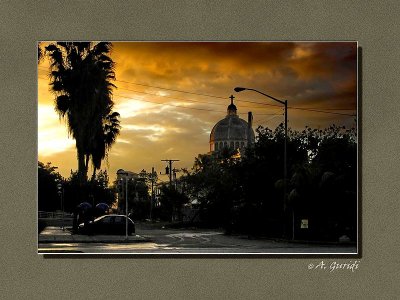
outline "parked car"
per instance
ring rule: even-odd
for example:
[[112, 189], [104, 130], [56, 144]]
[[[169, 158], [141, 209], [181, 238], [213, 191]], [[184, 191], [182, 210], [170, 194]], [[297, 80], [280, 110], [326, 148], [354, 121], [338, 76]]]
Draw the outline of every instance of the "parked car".
[[128, 235], [132, 235], [135, 231], [135, 225], [133, 221], [128, 217], [128, 218], [124, 215], [105, 215], [87, 223], [81, 223], [78, 228], [79, 233], [85, 234], [89, 234], [120, 235], [126, 235], [126, 222], [128, 222]]

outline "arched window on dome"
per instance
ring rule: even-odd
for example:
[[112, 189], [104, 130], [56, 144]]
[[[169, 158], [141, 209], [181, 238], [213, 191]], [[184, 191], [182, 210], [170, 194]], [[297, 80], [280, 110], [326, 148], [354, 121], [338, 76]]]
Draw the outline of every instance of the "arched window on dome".
[[240, 144], [237, 140], [235, 143], [235, 149], [239, 149], [240, 148]]
[[244, 148], [245, 144], [242, 140], [241, 144], [241, 148]]
[[233, 149], [234, 149], [234, 144], [233, 140], [230, 144], [230, 148]]
[[228, 147], [228, 143], [226, 142], [224, 142], [224, 147], [227, 148]]

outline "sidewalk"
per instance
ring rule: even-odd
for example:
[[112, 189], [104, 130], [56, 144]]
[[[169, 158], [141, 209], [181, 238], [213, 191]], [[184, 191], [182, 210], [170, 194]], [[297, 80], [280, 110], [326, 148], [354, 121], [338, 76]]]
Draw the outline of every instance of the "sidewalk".
[[141, 236], [137, 235], [128, 236], [128, 240], [124, 235], [86, 235], [72, 234], [71, 231], [72, 228], [68, 227], [63, 230], [60, 227], [48, 226], [39, 234], [38, 241], [40, 243], [134, 243], [149, 242], [150, 240]]

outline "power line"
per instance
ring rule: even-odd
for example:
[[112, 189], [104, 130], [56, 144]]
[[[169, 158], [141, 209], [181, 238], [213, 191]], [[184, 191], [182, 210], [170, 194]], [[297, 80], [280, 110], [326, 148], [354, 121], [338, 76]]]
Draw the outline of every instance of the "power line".
[[119, 80], [115, 80], [117, 81], [125, 83], [137, 85], [142, 86], [149, 87], [166, 90], [177, 92], [185, 93], [189, 94], [198, 95], [202, 96], [215, 98], [226, 99], [226, 97], [222, 97], [213, 95], [197, 93], [186, 91], [174, 89], [166, 88], [155, 86], [150, 85], [146, 84], [131, 82]]
[[164, 161], [169, 163], [169, 168], [167, 165], [166, 170], [166, 174], [170, 175], [169, 176], [169, 182], [171, 188], [172, 186], [172, 174], [174, 173], [175, 176], [174, 177], [176, 176], [175, 169], [172, 168], [172, 164], [175, 162], [179, 161], [181, 160], [171, 159], [165, 159], [160, 161]]
[[[215, 113], [219, 113], [221, 112], [223, 113], [227, 111], [202, 108], [190, 107], [168, 103], [162, 103], [149, 100], [140, 99], [134, 99], [134, 98], [118, 94], [114, 94], [114, 97], [117, 97], [124, 98], [136, 101], [141, 101], [157, 105], [173, 106], [174, 107], [188, 109], [213, 112]], [[281, 115], [279, 114], [270, 114], [267, 113], [263, 114], [256, 114], [259, 115]], [[171, 97], [167, 97], [175, 100], [178, 100], [176, 99]], [[161, 97], [165, 97], [167, 96], [159, 96]], [[185, 98], [180, 100], [184, 100], [185, 102]], [[160, 95], [155, 95], [158, 96]]]
[[[120, 97], [130, 99], [136, 101], [142, 101], [157, 105], [161, 105], [177, 107], [180, 108], [197, 110], [215, 112], [219, 113], [221, 112], [225, 112], [227, 111], [223, 111], [210, 109], [201, 108], [189, 107], [167, 103], [154, 102], [154, 101], [139, 99], [141, 100], [135, 99], [134, 98], [116, 94], [113, 96], [118, 97]], [[277, 115], [275, 114], [262, 114], [265, 115]], [[278, 115], [280, 115], [279, 113]]]
[[[135, 85], [143, 86], [161, 89], [164, 90], [179, 92], [184, 93], [195, 95], [203, 96], [208, 97], [222, 99], [226, 99], [226, 97], [217, 96], [213, 95], [198, 93], [180, 90], [174, 89], [165, 88], [146, 84], [131, 82], [126, 81], [116, 80], [117, 81]], [[257, 104], [261, 105], [266, 106], [280, 107], [281, 106], [267, 103], [263, 103], [247, 100], [236, 100], [239, 102], [243, 102]]]
[[[227, 99], [224, 97], [217, 96], [206, 94], [196, 93], [187, 91], [165, 88], [151, 85], [119, 80], [115, 80], [117, 81], [130, 84], [149, 87], [166, 90], [184, 93], [203, 96], [221, 99]], [[330, 111], [326, 111], [322, 108], [307, 108], [288, 106], [288, 109], [293, 109], [306, 111], [310, 111], [320, 113], [340, 115], [347, 116], [357, 116], [354, 114], [339, 113]], [[240, 102], [245, 102], [267, 106], [277, 107], [281, 108], [281, 106], [276, 104], [262, 103], [253, 101], [245, 100], [236, 100]], [[124, 89], [130, 91], [152, 95], [161, 97], [170, 98], [177, 100], [176, 98], [143, 92], [128, 89], [124, 88], [119, 89]], [[192, 102], [205, 103], [217, 105], [223, 105], [214, 103], [198, 101], [189, 99], [179, 99], [185, 101]], [[348, 109], [342, 108], [338, 109], [328, 108], [325, 110], [355, 110], [353, 109]], [[142, 100], [141, 101], [149, 102], [151, 101]], [[205, 109], [198, 109], [196, 110], [207, 110]], [[171, 104], [169, 105], [179, 107]], [[195, 109], [194, 107], [189, 109]], [[207, 111], [213, 111], [212, 109]], [[119, 95], [123, 98], [124, 96]], [[250, 107], [253, 108], [255, 107]]]
[[[135, 85], [150, 87], [160, 89], [167, 90], [184, 93], [209, 97], [217, 98], [222, 99], [226, 99], [225, 97], [215, 96], [216, 95], [203, 94], [186, 91], [174, 89], [165, 88], [146, 84], [131, 82], [127, 81], [115, 80], [117, 81]], [[329, 110], [356, 110], [353, 108], [337, 108], [339, 109], [331, 108], [312, 108], [304, 107], [306, 108], [296, 107], [287, 107], [289, 108], [296, 109], [300, 109], [304, 110], [308, 109]], [[247, 102], [262, 105], [278, 107], [282, 107], [280, 105], [264, 103], [246, 100], [241, 100], [237, 99], [237, 101], [242, 102]], [[120, 89], [124, 89], [128, 90], [130, 89], [122, 88]], [[199, 102], [201, 101], [196, 101]]]
[[[164, 96], [152, 93], [140, 91], [124, 88], [118, 87], [119, 90], [125, 90], [143, 94], [149, 95], [177, 100], [187, 101], [188, 102], [201, 103], [213, 105], [217, 105], [226, 106], [226, 104], [210, 102], [206, 101], [202, 101], [190, 99], [186, 99], [168, 96]], [[265, 104], [261, 103], [243, 100], [237, 100], [240, 102], [246, 102], [258, 104], [262, 105], [275, 106], [273, 105]], [[245, 106], [240, 106], [244, 108], [262, 109], [265, 107]], [[45, 79], [49, 79], [47, 78], [40, 77], [38, 78]], [[150, 101], [142, 100], [141, 101], [149, 102]], [[124, 97], [127, 97], [125, 96], [120, 95], [118, 96]], [[217, 97], [220, 98], [225, 99], [227, 98]], [[282, 107], [276, 106], [280, 109]], [[119, 95], [115, 94], [115, 97]]]
[[169, 103], [164, 103], [156, 102], [148, 100], [140, 99], [141, 100], [135, 99], [134, 99], [131, 97], [124, 96], [122, 95], [114, 94], [115, 97], [120, 97], [130, 99], [136, 101], [141, 101], [154, 104], [157, 105], [161, 105], [177, 107], [182, 108], [197, 110], [215, 112], [221, 112], [219, 111], [208, 109], [202, 108], [188, 107], [177, 105], [176, 105]]
[[[125, 90], [143, 94], [151, 95], [163, 98], [169, 98], [175, 100], [180, 100], [189, 102], [200, 103], [208, 104], [213, 105], [217, 105], [226, 106], [226, 104], [220, 103], [211, 102], [205, 101], [201, 101], [197, 100], [180, 98], [168, 96], [159, 95], [157, 94], [140, 91], [124, 88], [118, 87], [119, 90]], [[240, 106], [246, 108], [263, 109], [264, 107], [247, 106], [243, 105]]]
[[[116, 94], [113, 96], [120, 97], [121, 97], [134, 100], [135, 101], [142, 101], [151, 103], [156, 104], [162, 105], [166, 105], [183, 108], [190, 109], [207, 111], [216, 112], [220, 112], [222, 111], [218, 111], [209, 109], [200, 108], [188, 107], [177, 105], [172, 104], [168, 103], [161, 103], [148, 100], [140, 99], [141, 100], [133, 99], [131, 98], [133, 97], [129, 97], [121, 95]], [[309, 111], [316, 112], [324, 113], [329, 114], [333, 114], [347, 116], [355, 116], [357, 115], [350, 114], [338, 113], [332, 112], [328, 112], [312, 109], [299, 108], [291, 107], [287, 107], [293, 109]], [[260, 115], [282, 115], [280, 114], [257, 114]]]
[[267, 120], [258, 119], [252, 123], [257, 123], [261, 121], [263, 122], [261, 123], [267, 123], [273, 119], [279, 116], [277, 115], [276, 115], [272, 117], [267, 119]]
[[307, 111], [317, 112], [322, 113], [331, 114], [347, 116], [357, 116], [354, 114], [349, 114], [333, 112], [329, 112], [320, 110], [307, 108], [291, 107], [288, 106], [288, 108], [293, 109]]

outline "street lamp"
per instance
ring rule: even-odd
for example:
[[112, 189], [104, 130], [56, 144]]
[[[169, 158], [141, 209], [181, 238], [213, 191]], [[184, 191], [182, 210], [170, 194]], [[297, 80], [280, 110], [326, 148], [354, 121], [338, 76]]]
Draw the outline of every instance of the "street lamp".
[[[236, 92], [240, 92], [246, 90], [248, 90], [256, 92], [265, 96], [283, 105], [284, 105], [285, 123], [285, 129], [284, 150], [284, 198], [283, 205], [284, 215], [284, 219], [285, 219], [286, 213], [286, 205], [287, 183], [287, 100], [280, 100], [276, 98], [264, 93], [254, 89], [250, 88], [239, 87], [235, 87], [234, 90]], [[294, 239], [294, 228], [293, 226], [292, 239]], [[284, 221], [285, 224], [285, 220]]]

